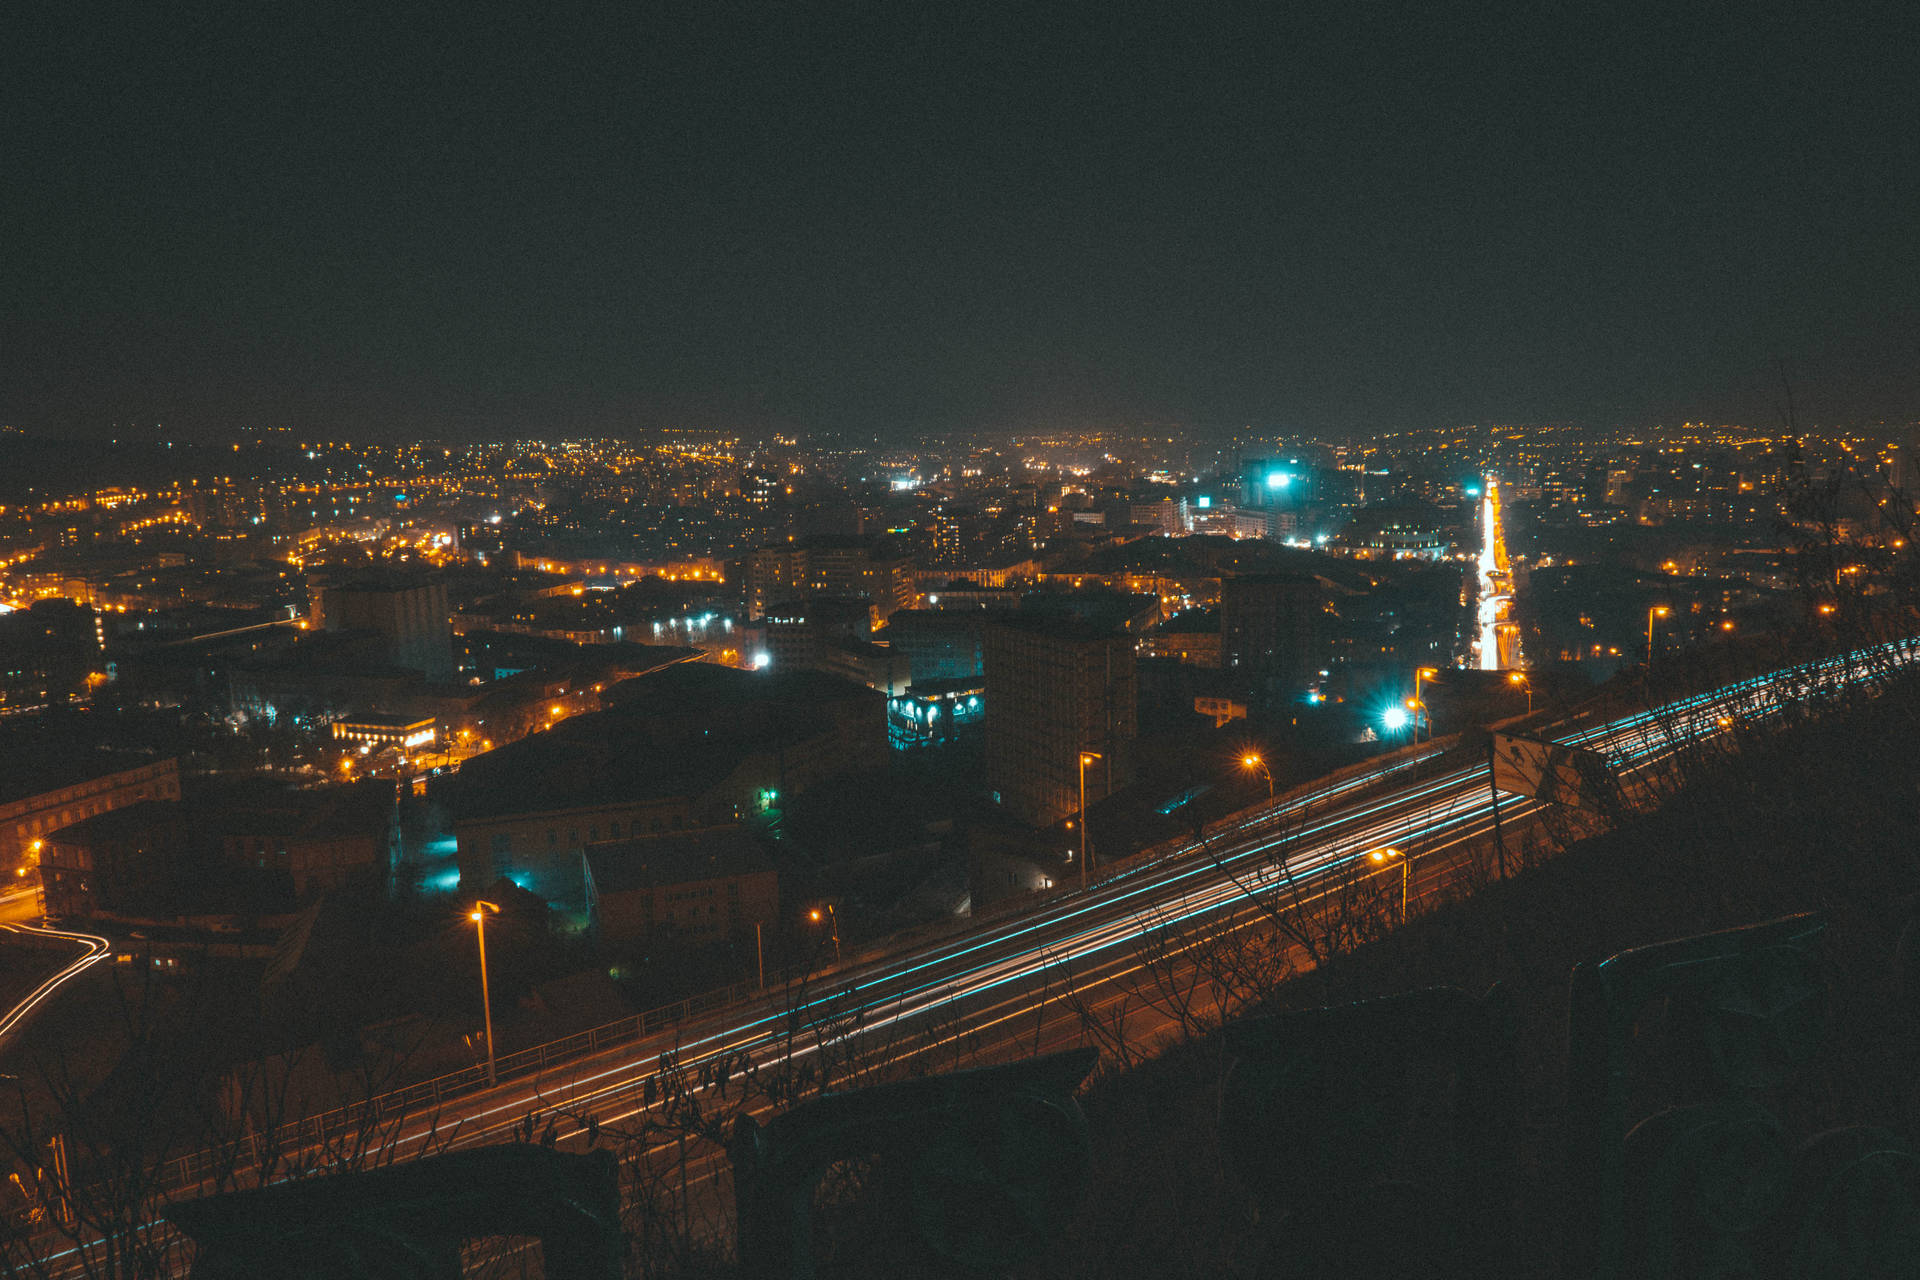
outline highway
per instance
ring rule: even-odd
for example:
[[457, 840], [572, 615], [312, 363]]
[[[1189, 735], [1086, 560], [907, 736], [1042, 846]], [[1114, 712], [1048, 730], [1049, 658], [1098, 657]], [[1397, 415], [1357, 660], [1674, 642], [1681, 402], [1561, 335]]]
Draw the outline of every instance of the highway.
[[[1368, 851], [1391, 845], [1411, 855], [1416, 896], [1443, 888], [1460, 855], [1492, 830], [1495, 803], [1485, 760], [1449, 758], [1438, 744], [1403, 754], [1377, 769], [1289, 795], [1164, 858], [1114, 869], [1085, 893], [1064, 893], [973, 931], [817, 978], [808, 985], [676, 1030], [671, 1038], [622, 1045], [444, 1103], [436, 1113], [385, 1117], [379, 1127], [336, 1137], [330, 1151], [353, 1145], [375, 1160], [404, 1159], [425, 1150], [511, 1140], [531, 1115], [567, 1117], [555, 1130], [563, 1150], [580, 1140], [573, 1119], [590, 1117], [603, 1126], [664, 1117], [669, 1107], [706, 1099], [708, 1115], [756, 1094], [735, 1086], [721, 1104], [722, 1076], [737, 1086], [744, 1071], [763, 1081], [783, 1071], [811, 1073], [802, 1085], [841, 1084], [900, 1069], [940, 1070], [1086, 1042], [1085, 1010], [1126, 1012], [1131, 986], [1144, 962], [1140, 941], [1149, 936], [1215, 937], [1266, 920], [1266, 907], [1296, 910], [1364, 873]], [[1848, 685], [1871, 685], [1914, 661], [1916, 641], [1901, 641], [1739, 682], [1649, 711], [1553, 732], [1555, 740], [1604, 752], [1630, 789], [1634, 776], [1669, 755], [1743, 723], [1759, 723]], [[711, 1145], [694, 1154], [693, 1180], [718, 1180], [725, 1158]], [[1507, 794], [1498, 801], [1501, 820], [1523, 823], [1536, 802]], [[190, 1171], [171, 1183], [188, 1198], [200, 1189]], [[1142, 1027], [1165, 1026], [1165, 1015], [1145, 1011]], [[764, 1114], [772, 1105], [760, 1099], [749, 1110]]]

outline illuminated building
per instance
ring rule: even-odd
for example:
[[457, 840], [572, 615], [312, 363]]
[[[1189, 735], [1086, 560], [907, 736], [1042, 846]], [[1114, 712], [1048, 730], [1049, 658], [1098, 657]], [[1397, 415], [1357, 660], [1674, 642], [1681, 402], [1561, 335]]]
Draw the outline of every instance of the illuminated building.
[[410, 750], [432, 744], [437, 736], [435, 719], [431, 717], [419, 718], [403, 715], [371, 713], [345, 717], [332, 722], [332, 734], [335, 739], [378, 746], [391, 745]]
[[915, 574], [911, 558], [885, 554], [878, 539], [839, 535], [816, 535], [792, 543], [764, 546], [749, 554], [746, 566], [746, 585], [749, 619], [758, 619], [779, 605], [821, 596], [866, 600], [872, 604], [876, 616], [883, 621], [897, 609], [913, 607], [915, 599]]
[[908, 686], [904, 693], [888, 699], [888, 734], [890, 747], [900, 750], [943, 744], [969, 735], [984, 722], [985, 681], [977, 675], [968, 677], [927, 679]]

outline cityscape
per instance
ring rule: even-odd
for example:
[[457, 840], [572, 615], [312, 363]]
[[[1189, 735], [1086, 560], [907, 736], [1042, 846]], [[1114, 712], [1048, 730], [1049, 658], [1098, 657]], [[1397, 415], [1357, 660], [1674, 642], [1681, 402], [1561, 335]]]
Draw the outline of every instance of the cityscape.
[[[1739, 90], [1794, 43], [1773, 29], [1730, 47], [1655, 175], [1702, 220], [1626, 205], [1618, 163], [1546, 159], [1559, 95], [1527, 80], [1495, 102], [1428, 78], [1424, 40], [1491, 75], [1532, 46], [1407, 27], [1366, 46], [1414, 79], [1366, 81], [1391, 138], [1238, 64], [1226, 32], [964, 34], [889, 18], [854, 47], [768, 20], [638, 40], [636, 84], [598, 30], [460, 33], [464, 71], [545, 70], [432, 100], [385, 38], [337, 54], [381, 103], [334, 102], [309, 126], [256, 58], [281, 32], [155, 30], [165, 66], [73, 37], [78, 83], [135, 78], [29, 157], [53, 191], [85, 138], [130, 165], [207, 165], [204, 205], [154, 203], [177, 263], [113, 220], [30, 214], [23, 302], [0, 306], [0, 779], [0, 1266], [19, 1276], [1569, 1276], [1907, 1274], [1920, 1258], [1912, 735], [1920, 718], [1920, 389], [1909, 194], [1918, 166], [1823, 153], [1821, 176], [1865, 191], [1838, 232], [1880, 271], [1801, 253], [1830, 211], [1813, 177], [1716, 249], [1694, 170], [1773, 161], [1780, 136], [1857, 137], [1846, 118]], [[1483, 181], [1513, 171], [1570, 188], [1556, 230], [1482, 243], [1548, 195], [1454, 193], [1430, 146]], [[1332, 94], [1348, 36], [1309, 22], [1277, 45]], [[1665, 127], [1612, 102], [1585, 124], [1594, 155], [1642, 148]], [[1658, 39], [1604, 55], [1657, 85], [1691, 84], [1693, 63]], [[1286, 137], [1312, 201], [1221, 139]], [[1508, 128], [1508, 141], [1416, 140], [1428, 111]], [[1914, 94], [1896, 68], [1844, 111], [1897, 119]], [[1594, 266], [1603, 252], [1675, 291], [1660, 305]], [[1805, 46], [1825, 66], [1886, 42], [1824, 32]], [[339, 193], [316, 176], [357, 145], [374, 150]], [[234, 79], [170, 97], [203, 59]], [[1597, 47], [1549, 22], [1538, 35], [1572, 57]], [[1138, 96], [1071, 98], [1124, 70]], [[1751, 281], [1790, 260], [1790, 302]], [[285, 48], [334, 57], [334, 37], [301, 31]], [[381, 140], [388, 111], [438, 137]], [[1703, 291], [1751, 321], [1700, 320]]]

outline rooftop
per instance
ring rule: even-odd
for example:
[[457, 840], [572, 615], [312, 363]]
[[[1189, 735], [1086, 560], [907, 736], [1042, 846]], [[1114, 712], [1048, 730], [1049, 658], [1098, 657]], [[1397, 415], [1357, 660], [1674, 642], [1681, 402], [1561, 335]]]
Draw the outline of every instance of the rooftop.
[[740, 826], [726, 826], [666, 835], [597, 843], [586, 848], [585, 855], [596, 890], [604, 894], [775, 871], [774, 864], [750, 831]]
[[32, 741], [0, 748], [0, 806], [114, 774], [153, 765], [169, 758], [138, 753], [74, 747], [65, 748], [45, 741]]

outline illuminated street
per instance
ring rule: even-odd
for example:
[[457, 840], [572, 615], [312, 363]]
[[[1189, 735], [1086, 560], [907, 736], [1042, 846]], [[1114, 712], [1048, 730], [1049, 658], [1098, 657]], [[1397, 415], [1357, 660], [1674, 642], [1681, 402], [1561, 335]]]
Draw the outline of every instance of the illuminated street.
[[1477, 669], [1491, 671], [1520, 667], [1517, 632], [1506, 620], [1511, 604], [1512, 581], [1502, 522], [1498, 481], [1488, 480], [1486, 493], [1480, 504], [1481, 548], [1478, 559], [1478, 638], [1474, 645]]

